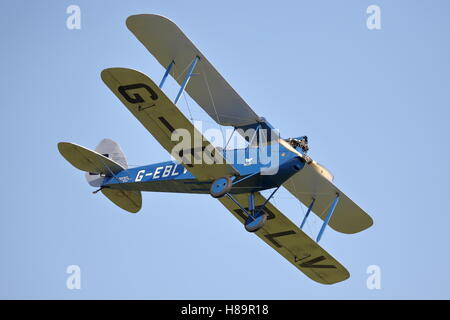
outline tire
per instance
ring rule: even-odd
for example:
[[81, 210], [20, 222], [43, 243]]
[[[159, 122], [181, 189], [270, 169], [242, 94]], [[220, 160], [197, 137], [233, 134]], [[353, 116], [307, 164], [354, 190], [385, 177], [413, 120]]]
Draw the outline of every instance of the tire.
[[250, 217], [248, 218], [245, 223], [245, 229], [249, 232], [256, 232], [260, 229], [266, 224], [267, 220], [267, 214], [265, 213], [259, 213], [253, 220], [252, 217]]
[[217, 179], [211, 184], [210, 191], [211, 196], [215, 198], [220, 198], [222, 197], [231, 190], [232, 186], [232, 180], [228, 177], [223, 177]]

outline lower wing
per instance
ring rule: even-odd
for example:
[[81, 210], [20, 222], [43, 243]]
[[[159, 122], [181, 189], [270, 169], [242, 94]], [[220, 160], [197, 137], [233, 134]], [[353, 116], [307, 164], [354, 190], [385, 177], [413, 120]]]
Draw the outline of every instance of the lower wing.
[[305, 164], [304, 168], [297, 173], [285, 182], [283, 186], [306, 206], [310, 205], [313, 199], [315, 199], [312, 210], [317, 216], [324, 220], [331, 205], [337, 194], [339, 194], [339, 201], [329, 222], [330, 227], [339, 232], [350, 234], [356, 233], [364, 230], [372, 226], [373, 222], [372, 218], [354, 202], [341, 191], [331, 182], [314, 169], [310, 164]]
[[[256, 232], [257, 236], [274, 249], [297, 268], [314, 281], [324, 284], [333, 284], [347, 279], [351, 276], [344, 266], [343, 266], [284, 215], [271, 203], [267, 203], [266, 207], [263, 210], [268, 216], [266, 225]], [[226, 197], [219, 199], [224, 206], [243, 224], [246, 218], [244, 213], [233, 201]], [[255, 202], [256, 208], [261, 207], [264, 203], [266, 199], [259, 193], [255, 193]], [[238, 194], [233, 196], [241, 203], [245, 203], [249, 194]]]

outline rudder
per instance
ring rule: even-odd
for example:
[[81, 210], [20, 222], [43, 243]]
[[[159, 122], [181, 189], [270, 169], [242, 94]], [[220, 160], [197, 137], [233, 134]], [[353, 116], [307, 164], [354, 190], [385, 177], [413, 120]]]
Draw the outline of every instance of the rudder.
[[[125, 156], [121, 148], [118, 143], [110, 139], [106, 138], [102, 139], [95, 149], [96, 152], [114, 161], [120, 165], [125, 169], [129, 168], [128, 167], [127, 161]], [[91, 186], [96, 187], [100, 187], [104, 180], [104, 176], [94, 173], [89, 173], [89, 172], [85, 174], [86, 179]]]

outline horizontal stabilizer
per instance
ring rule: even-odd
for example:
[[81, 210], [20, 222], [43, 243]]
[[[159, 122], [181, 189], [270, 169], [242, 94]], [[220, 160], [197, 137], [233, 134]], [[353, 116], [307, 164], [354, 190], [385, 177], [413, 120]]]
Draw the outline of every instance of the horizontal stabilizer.
[[103, 188], [101, 191], [105, 196], [115, 204], [121, 208], [132, 213], [137, 213], [141, 209], [142, 205], [142, 196], [140, 191], [132, 191], [117, 189], [107, 188]]
[[75, 167], [80, 170], [92, 173], [103, 174], [107, 176], [110, 176], [121, 171], [126, 169], [116, 162], [95, 151], [86, 148], [76, 144], [67, 142], [59, 142], [58, 145], [58, 149], [62, 156], [70, 163]]

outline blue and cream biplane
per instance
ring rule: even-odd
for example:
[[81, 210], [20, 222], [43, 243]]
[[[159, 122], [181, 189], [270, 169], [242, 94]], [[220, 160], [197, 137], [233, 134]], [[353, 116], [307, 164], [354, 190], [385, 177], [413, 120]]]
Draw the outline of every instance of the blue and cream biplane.
[[[306, 136], [296, 138], [282, 139], [265, 119], [257, 115], [216, 70], [207, 59], [172, 21], [158, 15], [148, 14], [130, 16], [126, 23], [128, 28], [166, 70], [159, 85], [141, 72], [123, 68], [112, 68], [101, 71], [102, 80], [127, 108], [172, 156], [175, 160], [149, 165], [130, 168], [119, 145], [110, 139], [103, 139], [94, 151], [73, 143], [62, 142], [57, 145], [63, 157], [75, 167], [85, 172], [89, 184], [95, 187], [114, 203], [125, 210], [136, 214], [141, 208], [143, 191], [202, 194], [209, 194], [216, 198], [244, 225], [246, 230], [255, 234], [311, 279], [324, 284], [333, 284], [349, 278], [349, 271], [317, 244], [327, 225], [339, 232], [353, 234], [369, 228], [373, 222], [370, 216], [333, 184], [333, 174], [308, 156], [308, 141]], [[243, 149], [214, 147], [183, 114], [176, 105], [183, 92], [187, 93], [205, 112], [221, 126], [230, 126], [242, 135], [250, 129], [254, 132], [252, 137], [246, 136], [247, 147]], [[308, 208], [300, 227], [293, 223], [269, 201], [282, 185]], [[302, 229], [311, 211], [324, 221], [315, 242]], [[181, 129], [193, 136], [201, 137], [200, 141], [191, 141], [193, 146], [174, 151], [179, 144], [173, 137]], [[256, 157], [247, 157], [251, 150], [265, 151], [278, 158], [277, 166], [269, 168]], [[181, 86], [173, 102], [161, 89], [170, 74]], [[244, 152], [245, 161], [231, 161], [237, 158], [240, 152]], [[272, 190], [271, 194], [266, 198], [260, 193], [265, 190]], [[206, 154], [208, 159], [201, 158]]]

